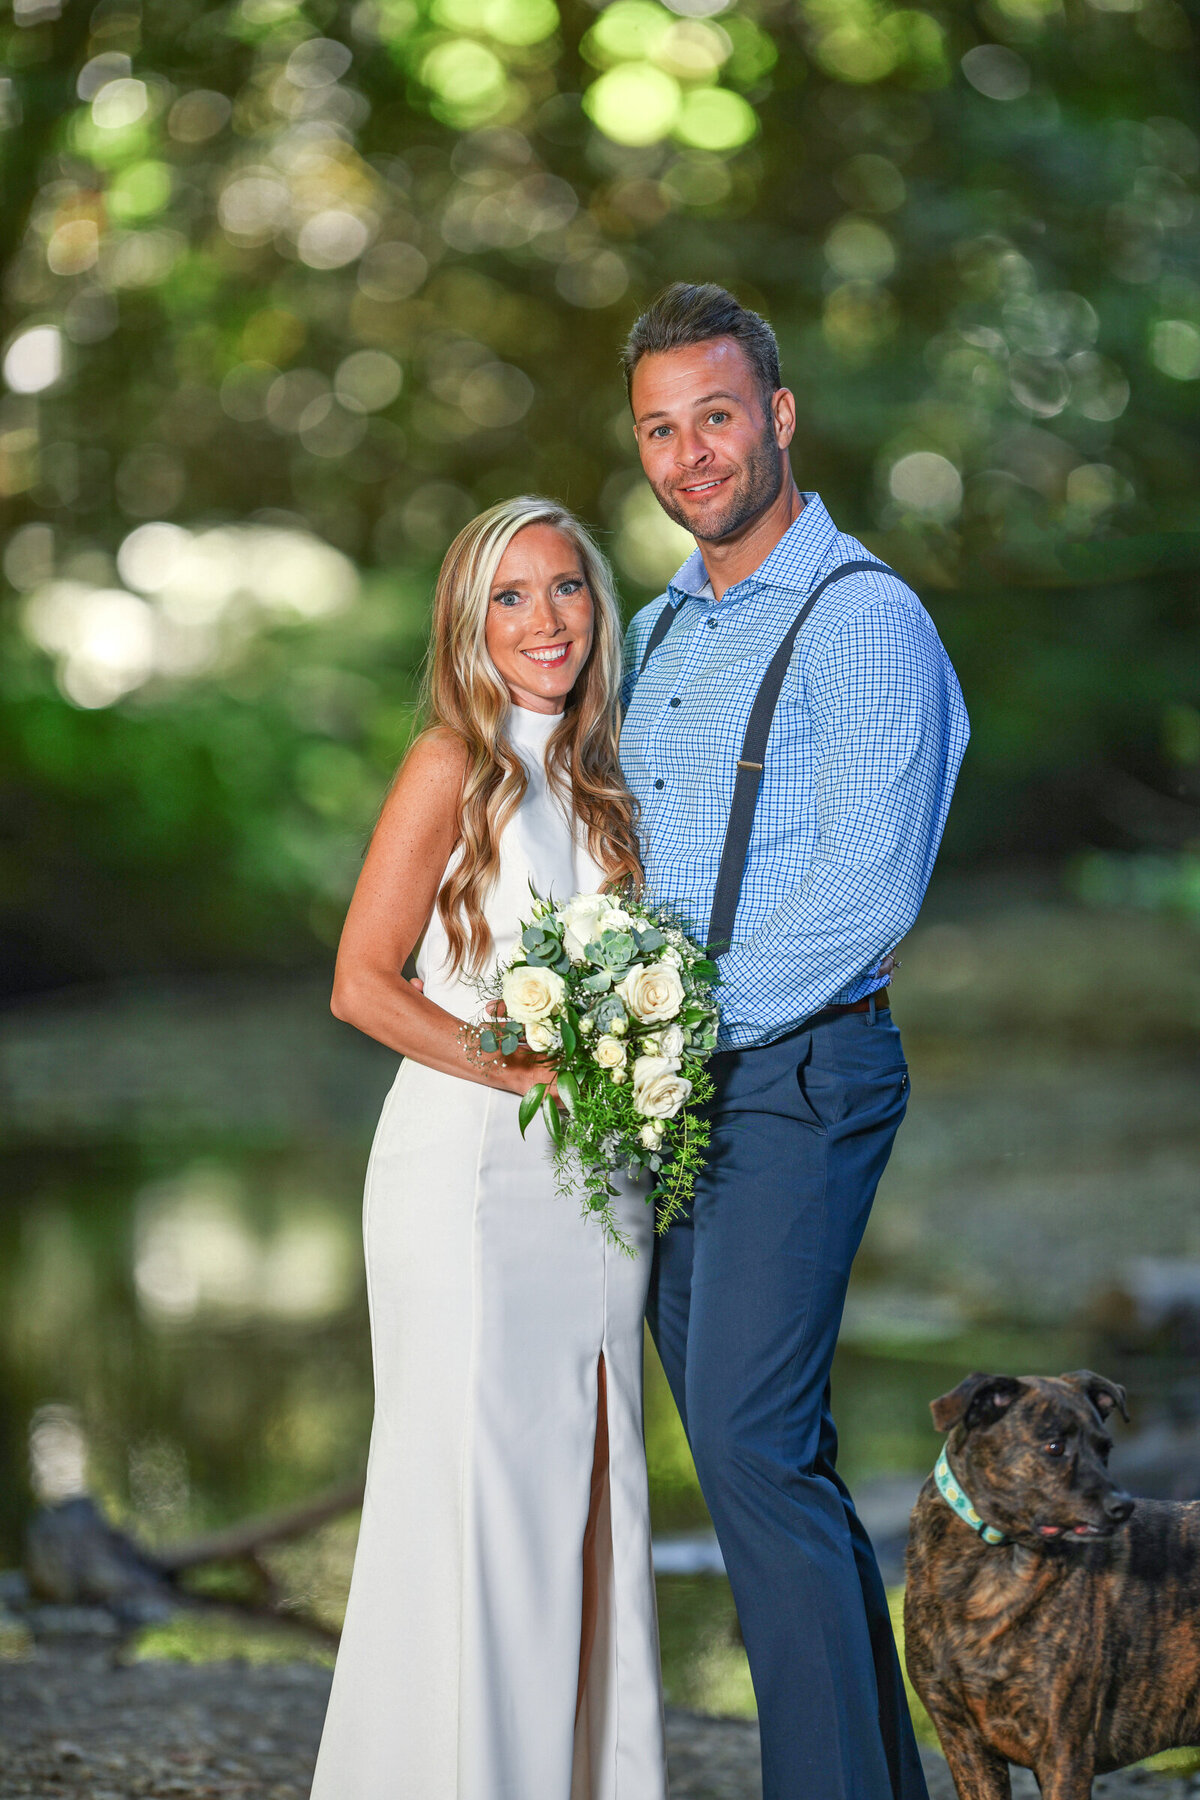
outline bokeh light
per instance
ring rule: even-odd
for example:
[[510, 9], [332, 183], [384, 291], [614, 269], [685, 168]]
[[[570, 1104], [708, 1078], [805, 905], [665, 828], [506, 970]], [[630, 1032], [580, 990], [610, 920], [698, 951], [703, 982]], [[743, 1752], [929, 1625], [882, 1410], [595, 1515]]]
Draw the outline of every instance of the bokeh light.
[[10, 389], [16, 394], [36, 394], [51, 387], [60, 380], [63, 372], [62, 333], [54, 325], [41, 325], [20, 332], [11, 342], [4, 356], [3, 368], [4, 378]]
[[669, 134], [679, 115], [682, 97], [678, 81], [649, 62], [628, 62], [608, 71], [589, 87], [584, 97], [585, 109], [600, 131], [616, 143], [632, 146], [643, 146], [659, 142]]
[[995, 44], [980, 44], [967, 51], [961, 60], [962, 71], [973, 88], [988, 98], [1004, 102], [1016, 100], [1028, 94], [1031, 84], [1031, 76], [1028, 64], [1017, 52], [1006, 46]]
[[953, 518], [962, 506], [963, 484], [959, 470], [943, 455], [929, 451], [916, 451], [903, 456], [893, 464], [888, 477], [889, 492], [901, 506], [923, 517], [943, 523]]
[[1151, 355], [1156, 366], [1161, 372], [1178, 381], [1188, 381], [1200, 378], [1200, 328], [1186, 320], [1170, 319], [1156, 322], [1151, 332]]
[[696, 88], [682, 96], [673, 134], [678, 140], [701, 150], [732, 151], [746, 144], [758, 133], [758, 120], [752, 108], [741, 95], [719, 88]]

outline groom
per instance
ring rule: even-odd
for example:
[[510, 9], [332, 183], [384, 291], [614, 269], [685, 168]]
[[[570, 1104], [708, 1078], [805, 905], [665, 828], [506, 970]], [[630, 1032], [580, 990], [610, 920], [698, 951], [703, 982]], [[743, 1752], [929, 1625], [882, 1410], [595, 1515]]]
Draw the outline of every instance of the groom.
[[694, 535], [699, 548], [630, 627], [622, 765], [637, 800], [648, 890], [720, 953], [722, 1035], [713, 1065], [712, 1143], [691, 1214], [660, 1241], [651, 1283], [648, 1319], [683, 1420], [729, 1573], [755, 1686], [762, 1743], [764, 1800], [924, 1800], [925, 1789], [875, 1556], [838, 1473], [828, 1380], [851, 1266], [907, 1100], [908, 1077], [886, 990], [891, 953], [918, 915], [969, 732], [958, 683], [931, 620], [909, 588], [836, 527], [816, 493], [798, 492], [787, 457], [797, 418], [770, 326], [719, 287], [674, 284], [636, 320], [623, 353], [642, 468], [665, 512]]

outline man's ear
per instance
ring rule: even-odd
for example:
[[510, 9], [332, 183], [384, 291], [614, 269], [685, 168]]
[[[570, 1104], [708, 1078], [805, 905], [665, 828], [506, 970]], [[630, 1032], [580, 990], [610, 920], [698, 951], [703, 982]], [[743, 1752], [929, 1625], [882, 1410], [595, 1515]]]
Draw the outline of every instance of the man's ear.
[[1020, 1392], [1023, 1384], [1017, 1378], [976, 1372], [965, 1378], [955, 1389], [933, 1401], [930, 1408], [934, 1424], [939, 1431], [946, 1432], [962, 1422], [968, 1430], [991, 1424], [1009, 1408]]
[[788, 449], [796, 432], [797, 416], [794, 396], [790, 390], [782, 387], [774, 392], [769, 403], [769, 409], [777, 446], [781, 449]]
[[1083, 1392], [1094, 1406], [1102, 1421], [1106, 1420], [1114, 1409], [1119, 1409], [1124, 1421], [1129, 1422], [1126, 1391], [1123, 1386], [1087, 1370], [1081, 1370], [1063, 1375], [1060, 1379]]

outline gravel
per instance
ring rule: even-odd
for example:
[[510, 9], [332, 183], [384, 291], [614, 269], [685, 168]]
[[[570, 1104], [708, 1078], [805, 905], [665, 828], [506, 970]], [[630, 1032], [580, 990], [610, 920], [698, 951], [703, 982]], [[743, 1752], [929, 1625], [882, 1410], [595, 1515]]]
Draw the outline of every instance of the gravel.
[[[169, 1800], [306, 1800], [329, 1684], [329, 1670], [305, 1664], [135, 1662], [120, 1664], [110, 1646], [39, 1645], [31, 1656], [0, 1664], [0, 1800], [56, 1800], [62, 1795], [84, 1800]], [[752, 1723], [673, 1711], [667, 1714], [672, 1800], [760, 1800], [757, 1731]], [[1096, 1800], [1180, 1800], [1200, 1791], [1200, 1782], [1134, 1770], [1096, 1782]], [[954, 1800], [954, 1790], [941, 1757], [926, 1753], [932, 1800]], [[1014, 1770], [1014, 1800], [1034, 1800], [1037, 1791], [1031, 1776]]]

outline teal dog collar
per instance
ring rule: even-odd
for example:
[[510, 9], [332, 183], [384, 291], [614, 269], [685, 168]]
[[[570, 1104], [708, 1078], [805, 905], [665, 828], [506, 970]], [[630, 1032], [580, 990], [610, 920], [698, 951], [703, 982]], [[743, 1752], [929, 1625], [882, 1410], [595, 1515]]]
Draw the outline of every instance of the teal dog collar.
[[934, 1479], [939, 1492], [951, 1509], [982, 1538], [985, 1543], [994, 1546], [1001, 1545], [1009, 1541], [1004, 1533], [993, 1527], [986, 1525], [952, 1473], [949, 1465], [945, 1447], [943, 1447], [934, 1470]]

